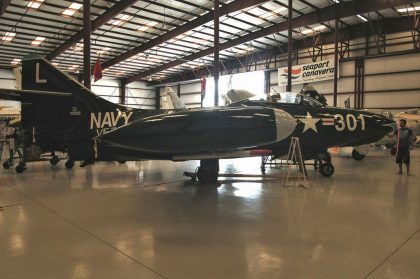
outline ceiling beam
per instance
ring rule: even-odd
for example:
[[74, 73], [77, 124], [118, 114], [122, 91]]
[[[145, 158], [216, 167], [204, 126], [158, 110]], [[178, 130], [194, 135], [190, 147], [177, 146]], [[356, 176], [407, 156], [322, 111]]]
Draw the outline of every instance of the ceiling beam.
[[[108, 22], [123, 11], [138, 1], [136, 0], [124, 0], [126, 1], [121, 1], [117, 3], [109, 9], [92, 21], [91, 30], [92, 33]], [[78, 32], [68, 39], [54, 50], [45, 57], [49, 60], [52, 60], [61, 54], [83, 38], [84, 31], [81, 28]]]
[[[372, 1], [355, 0], [331, 5], [313, 12], [296, 17], [291, 20], [292, 29], [294, 29], [322, 22], [324, 22], [355, 15], [404, 5], [411, 4], [414, 0], [370, 0]], [[175, 67], [182, 64], [186, 61], [191, 61], [209, 55], [213, 53], [213, 47], [198, 52], [159, 66], [153, 69], [136, 74], [127, 78], [127, 82], [129, 83], [147, 78], [149, 76], [167, 69]], [[287, 21], [284, 21], [265, 28], [264, 28], [224, 43], [220, 44], [220, 51], [264, 36], [286, 31], [288, 27]]]
[[[209, 12], [188, 22], [165, 33], [145, 43], [133, 48], [126, 52], [107, 61], [102, 64], [102, 69], [107, 68], [117, 64], [126, 60], [138, 54], [146, 51], [152, 48], [188, 31], [212, 21], [214, 17], [214, 11], [209, 11]], [[267, 0], [237, 0], [220, 7], [220, 16], [226, 15], [240, 10], [260, 4], [269, 1]]]
[[[371, 34], [377, 32], [377, 21], [372, 21], [372, 23], [363, 23], [346, 27], [339, 30], [341, 39], [343, 41], [351, 40], [364, 37]], [[402, 17], [398, 18], [389, 18], [380, 21], [384, 24], [384, 29], [386, 34], [396, 33], [408, 31], [412, 28], [409, 23], [407, 17]], [[254, 62], [261, 62], [276, 54], [278, 55], [282, 53], [285, 54], [287, 51], [287, 44], [265, 51], [262, 51], [255, 56]], [[293, 49], [300, 50], [314, 46], [314, 40], [310, 37], [304, 39], [297, 41], [293, 44]], [[150, 82], [148, 85], [152, 85], [170, 83], [183, 81], [186, 79], [180, 79], [177, 74], [164, 80]], [[322, 33], [322, 43], [325, 45], [334, 43], [335, 39], [335, 31], [326, 33]], [[236, 58], [224, 63], [230, 64], [232, 68], [238, 68], [245, 64], [246, 57], [239, 58]], [[188, 71], [185, 75], [187, 79], [196, 79], [195, 75], [191, 74]], [[213, 67], [208, 67], [211, 72]]]

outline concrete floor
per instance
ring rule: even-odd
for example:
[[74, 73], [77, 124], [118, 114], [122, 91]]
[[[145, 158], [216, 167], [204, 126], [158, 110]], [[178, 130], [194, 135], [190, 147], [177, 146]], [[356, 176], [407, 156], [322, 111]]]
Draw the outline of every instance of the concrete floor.
[[[183, 170], [195, 170], [196, 162], [177, 163], [149, 161], [125, 164], [101, 163], [82, 169], [65, 170], [63, 166], [51, 167], [46, 162], [31, 164], [24, 174], [16, 174], [12, 171], [0, 170], [0, 278], [237, 278], [420, 278], [420, 184], [419, 179], [420, 149], [413, 152], [413, 176], [397, 175], [393, 158], [378, 152], [360, 162], [345, 158], [334, 158], [336, 172], [332, 178], [325, 178], [317, 173], [310, 171], [310, 189], [296, 188], [283, 188], [278, 180], [244, 179], [224, 179], [219, 185], [203, 186], [191, 182], [182, 176]], [[259, 173], [259, 159], [222, 161], [221, 170], [227, 172]]]

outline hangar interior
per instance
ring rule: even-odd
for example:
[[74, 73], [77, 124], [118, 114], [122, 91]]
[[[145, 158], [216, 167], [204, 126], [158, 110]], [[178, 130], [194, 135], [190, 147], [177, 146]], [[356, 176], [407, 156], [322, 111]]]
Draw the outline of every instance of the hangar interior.
[[[183, 176], [183, 171], [192, 171], [199, 165], [197, 160], [181, 162], [139, 160], [124, 163], [98, 162], [85, 168], [66, 169], [60, 164], [53, 166], [44, 161], [31, 163], [25, 172], [18, 174], [11, 169], [0, 169], [0, 278], [117, 278], [418, 278], [420, 274], [420, 184], [418, 178], [419, 150], [414, 144], [411, 153], [412, 176], [396, 175], [395, 157], [382, 147], [374, 147], [362, 161], [356, 161], [337, 152], [333, 157], [336, 172], [330, 177], [323, 177], [308, 166], [308, 188], [282, 187], [280, 180], [261, 176], [260, 157], [220, 160], [220, 173], [254, 175], [250, 177], [220, 177], [216, 184], [202, 185]], [[21, 89], [15, 73], [27, 56], [37, 54], [93, 91], [96, 95], [113, 103], [150, 111], [164, 109], [167, 88], [171, 88], [189, 110], [225, 105], [224, 94], [229, 90], [247, 90], [264, 100], [268, 93], [300, 92], [306, 83], [293, 84], [291, 71], [300, 65], [329, 61], [335, 65], [335, 77], [309, 83], [326, 99], [329, 106], [361, 110], [386, 111], [397, 114], [420, 107], [420, 5], [414, 0], [370, 1], [320, 0], [313, 1], [297, 0], [130, 0], [124, 1], [0, 0], [0, 89]], [[21, 110], [21, 102], [0, 99], [0, 110]], [[287, 84], [280, 83], [280, 69], [288, 69]], [[102, 79], [91, 80], [99, 63]], [[283, 169], [267, 168], [267, 175], [277, 175]], [[412, 120], [418, 133], [419, 117]], [[0, 157], [2, 163], [7, 157], [5, 149]]]

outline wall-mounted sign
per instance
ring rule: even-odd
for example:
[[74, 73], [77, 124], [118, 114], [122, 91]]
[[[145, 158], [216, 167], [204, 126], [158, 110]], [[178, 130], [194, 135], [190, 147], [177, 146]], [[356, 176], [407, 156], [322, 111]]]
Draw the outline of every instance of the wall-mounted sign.
[[[292, 84], [298, 84], [315, 82], [320, 81], [333, 79], [335, 69], [334, 60], [327, 60], [323, 61], [307, 64], [297, 65], [292, 67]], [[287, 85], [287, 77], [288, 71], [287, 67], [283, 67], [278, 69], [278, 85], [281, 86]]]

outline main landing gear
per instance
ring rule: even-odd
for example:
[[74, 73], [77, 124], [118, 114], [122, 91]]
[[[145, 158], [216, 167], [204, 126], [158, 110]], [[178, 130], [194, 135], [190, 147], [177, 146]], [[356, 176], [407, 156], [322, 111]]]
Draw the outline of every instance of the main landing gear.
[[[22, 173], [23, 172], [27, 169], [26, 167], [26, 163], [24, 161], [20, 161], [18, 165], [15, 167], [15, 171], [18, 173]], [[5, 169], [9, 169], [13, 167], [14, 166], [14, 162], [13, 159], [10, 158], [3, 162], [3, 168]]]
[[216, 183], [218, 179], [219, 167], [219, 160], [217, 159], [203, 159], [205, 160], [200, 160], [200, 165], [195, 173], [188, 172], [184, 172], [184, 176], [189, 176], [192, 180], [196, 181], [197, 180], [201, 183], [205, 184]]
[[326, 177], [330, 177], [334, 172], [334, 167], [332, 163], [331, 162], [331, 157], [329, 153], [327, 152], [323, 154], [319, 156], [320, 157], [316, 160], [315, 161], [315, 170], [318, 170], [322, 175]]
[[26, 163], [22, 161], [16, 166], [15, 170], [17, 173], [21, 173], [27, 169], [26, 167]]
[[14, 165], [14, 154], [17, 153], [19, 157], [20, 161], [16, 167], [15, 166], [15, 170], [17, 173], [21, 173], [23, 172], [27, 169], [26, 167], [26, 163], [24, 159], [23, 155], [19, 149], [16, 149], [16, 151], [12, 149], [9, 150], [10, 154], [10, 157], [3, 162], [3, 168], [5, 169], [9, 169], [13, 167]]
[[52, 155], [52, 156], [50, 160], [49, 160], [51, 165], [53, 166], [57, 165], [60, 161], [60, 158], [59, 160], [58, 155], [57, 157], [53, 151], [51, 155]]
[[67, 169], [71, 169], [73, 168], [75, 164], [74, 160], [70, 159], [68, 159], [65, 164], [65, 166]]
[[6, 169], [11, 169], [9, 168], [13, 167], [14, 163], [12, 158], [11, 160], [10, 158], [8, 159], [3, 162], [3, 168]]
[[353, 149], [352, 154], [352, 158], [358, 161], [359, 161], [365, 158], [365, 155], [360, 153], [355, 149]]

